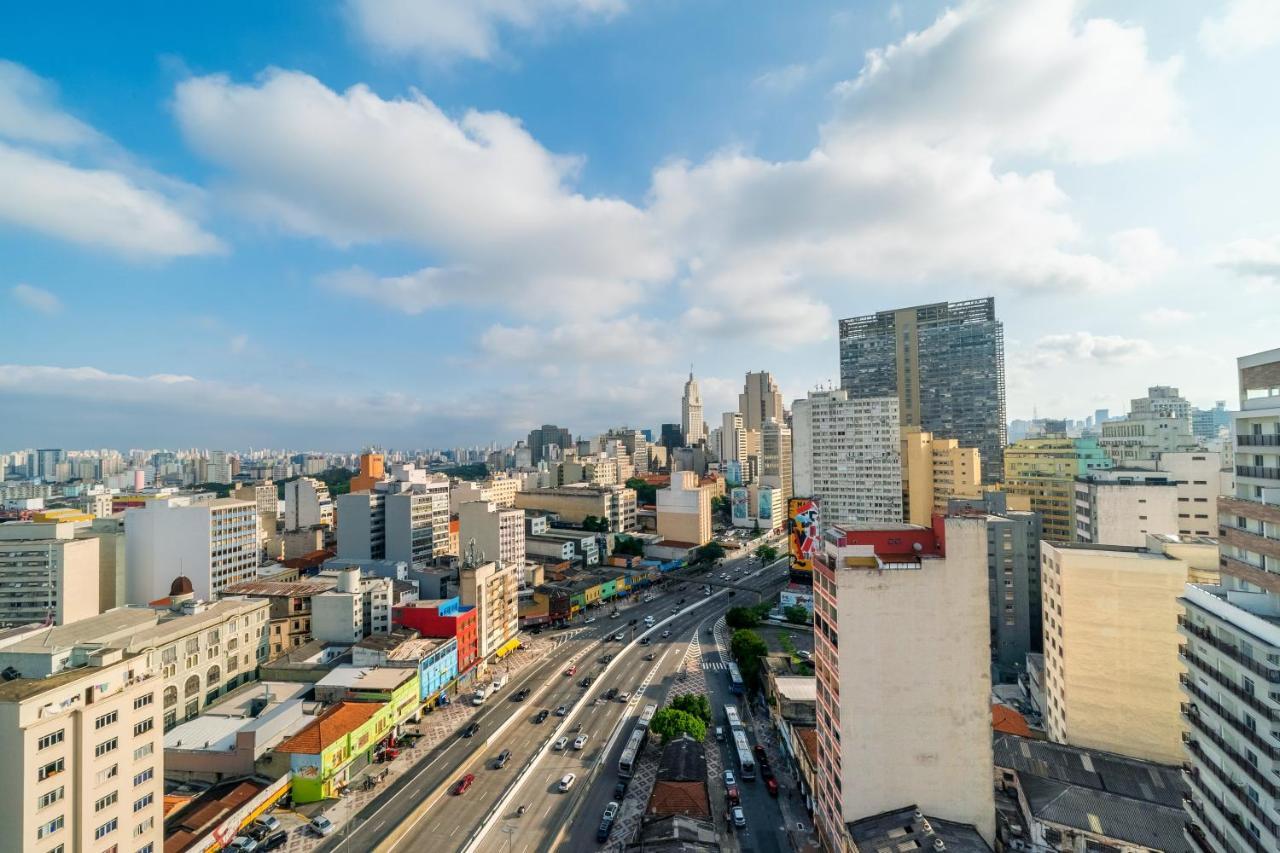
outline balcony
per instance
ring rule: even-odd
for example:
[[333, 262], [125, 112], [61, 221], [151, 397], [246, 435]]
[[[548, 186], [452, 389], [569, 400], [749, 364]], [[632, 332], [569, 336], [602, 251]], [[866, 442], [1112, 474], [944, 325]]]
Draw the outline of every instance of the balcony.
[[[1273, 723], [1280, 723], [1280, 710], [1264, 702], [1252, 693], [1246, 691], [1237, 683], [1220, 672], [1207, 661], [1195, 655], [1184, 646], [1180, 646], [1178, 653], [1179, 657], [1224, 687], [1242, 702]], [[1192, 684], [1185, 673], [1178, 677], [1183, 684]]]
[[1182, 715], [1197, 729], [1204, 729], [1204, 724], [1199, 715], [1199, 706], [1206, 707], [1227, 723], [1239, 736], [1244, 737], [1273, 761], [1280, 761], [1280, 745], [1266, 739], [1258, 732], [1247, 727], [1229, 711], [1198, 688], [1194, 684], [1184, 683], [1183, 688], [1197, 701], [1193, 703], [1181, 703]]
[[[1208, 760], [1203, 752], [1193, 740], [1187, 746], [1188, 750], [1201, 761], [1201, 765], [1209, 770], [1211, 775], [1226, 789], [1235, 792], [1235, 799], [1249, 811], [1265, 829], [1274, 835], [1280, 832], [1280, 824], [1259, 805], [1249, 798], [1240, 783], [1230, 778], [1228, 774], [1215, 764]], [[1225, 815], [1235, 814], [1235, 810], [1229, 807], [1225, 802], [1210, 791], [1201, 781], [1197, 768], [1187, 775], [1194, 790], [1217, 807]], [[1245, 837], [1252, 837], [1242, 821], [1239, 825], [1232, 823]]]
[[[1194, 789], [1200, 797], [1212, 803], [1243, 839], [1253, 839], [1254, 837], [1237, 812], [1227, 806], [1225, 802], [1196, 782], [1196, 777], [1192, 776]], [[1184, 803], [1192, 814], [1200, 820], [1201, 824], [1213, 837], [1218, 844], [1215, 850], [1236, 850], [1236, 845], [1217, 831], [1217, 821], [1209, 818], [1201, 804], [1192, 795], [1184, 795]], [[1266, 848], [1259, 843], [1254, 843], [1251, 848], [1258, 853], [1267, 853]]]
[[1196, 625], [1184, 616], [1178, 616], [1178, 622], [1179, 626], [1195, 637], [1209, 644], [1242, 666], [1258, 674], [1270, 682], [1280, 684], [1280, 669], [1270, 667], [1254, 658], [1244, 656], [1235, 645], [1225, 642], [1214, 635], [1209, 629]]
[[1280, 480], [1280, 468], [1265, 466], [1256, 466], [1236, 465], [1236, 472], [1237, 476], [1263, 479]]
[[[1183, 732], [1182, 737], [1186, 750], [1200, 761], [1200, 766], [1208, 767], [1222, 783], [1232, 789], [1241, 790], [1241, 784], [1232, 778], [1220, 767], [1211, 761], [1198, 743], [1198, 737], [1202, 737], [1212, 743], [1227, 755], [1239, 756], [1238, 747], [1227, 743], [1220, 735], [1197, 725], [1197, 734], [1193, 735], [1189, 732]], [[1273, 799], [1280, 800], [1280, 787], [1260, 769], [1242, 759], [1232, 765], [1250, 778]], [[1239, 797], [1243, 800], [1247, 800], [1242, 790]]]
[[1268, 435], [1258, 434], [1242, 434], [1236, 436], [1236, 446], [1253, 446], [1280, 447], [1280, 434], [1272, 434]]

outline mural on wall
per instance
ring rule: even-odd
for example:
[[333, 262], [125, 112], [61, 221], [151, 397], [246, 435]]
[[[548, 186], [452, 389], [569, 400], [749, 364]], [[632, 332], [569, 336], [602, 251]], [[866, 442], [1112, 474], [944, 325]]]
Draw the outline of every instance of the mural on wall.
[[745, 521], [748, 517], [748, 489], [739, 487], [731, 490], [731, 506], [732, 518], [736, 521]]
[[793, 572], [812, 572], [813, 568], [812, 560], [817, 551], [820, 538], [819, 519], [820, 515], [818, 501], [812, 498], [791, 498], [788, 502], [788, 532]]
[[773, 490], [768, 488], [762, 488], [758, 490], [757, 507], [757, 516], [762, 522], [761, 526], [764, 527], [772, 524], [773, 514]]

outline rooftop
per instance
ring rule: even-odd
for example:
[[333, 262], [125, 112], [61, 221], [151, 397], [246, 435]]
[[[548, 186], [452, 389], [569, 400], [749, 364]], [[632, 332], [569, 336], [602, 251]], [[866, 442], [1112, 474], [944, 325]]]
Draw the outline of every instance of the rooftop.
[[341, 665], [334, 668], [317, 683], [316, 687], [345, 687], [356, 691], [379, 692], [392, 691], [414, 676], [415, 669], [403, 667], [359, 667], [352, 665]]
[[216, 826], [229, 815], [257, 796], [267, 787], [268, 783], [257, 779], [240, 779], [218, 784], [186, 802], [184, 807], [166, 816], [165, 829], [164, 853], [177, 853], [186, 849]]
[[20, 702], [39, 695], [45, 691], [60, 688], [83, 678], [91, 676], [95, 668], [91, 667], [78, 667], [43, 678], [21, 678], [0, 683], [0, 703], [13, 702]]
[[324, 749], [368, 721], [384, 707], [382, 703], [372, 702], [340, 702], [275, 749], [277, 753], [319, 754]]
[[704, 781], [707, 777], [707, 767], [705, 750], [701, 742], [696, 741], [685, 735], [670, 742], [664, 747], [660, 758], [657, 779], [661, 781], [675, 781], [679, 782]]
[[310, 684], [300, 683], [264, 682], [255, 684], [248, 689], [235, 692], [214, 705], [207, 707], [201, 715], [170, 730], [164, 735], [164, 748], [194, 751], [225, 752], [234, 749], [237, 734], [242, 731], [257, 732], [263, 748], [297, 730], [312, 718], [305, 715], [303, 696], [310, 690]]
[[227, 586], [221, 591], [225, 595], [308, 597], [334, 588], [336, 582], [331, 579], [310, 579], [292, 582], [253, 580], [245, 581]]
[[778, 676], [773, 679], [778, 694], [788, 701], [797, 702], [816, 702], [817, 694], [816, 685], [817, 679], [813, 677], [799, 676]]
[[991, 849], [973, 826], [924, 816], [915, 804], [861, 819], [846, 824], [846, 830], [858, 849], [871, 851], [932, 850], [937, 841], [942, 841], [948, 853], [990, 853]]

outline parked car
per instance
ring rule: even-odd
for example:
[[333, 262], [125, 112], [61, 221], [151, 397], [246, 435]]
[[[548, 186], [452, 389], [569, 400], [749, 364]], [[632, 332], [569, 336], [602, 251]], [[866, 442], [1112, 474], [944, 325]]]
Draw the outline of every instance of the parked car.
[[614, 789], [613, 796], [614, 799], [620, 801], [624, 798], [628, 788], [629, 782], [625, 778], [617, 782]]
[[563, 736], [558, 738], [553, 745], [553, 749], [556, 751], [561, 751], [565, 749], [569, 743], [567, 736]]
[[741, 806], [734, 806], [731, 812], [734, 826], [740, 828], [745, 827], [747, 823], [744, 812]]
[[757, 760], [763, 762], [767, 762], [767, 753], [763, 745], [757, 743], [753, 748], [754, 754]]
[[279, 830], [265, 837], [260, 844], [259, 849], [260, 853], [275, 850], [285, 845], [289, 838], [289, 834], [287, 830]]
[[280, 830], [282, 826], [278, 818], [272, 815], [263, 815], [253, 822], [251, 833], [258, 837], [264, 837], [275, 832]]
[[473, 722], [467, 726], [462, 735], [465, 738], [472, 738], [479, 730], [481, 726], [477, 723]]
[[540, 724], [544, 722], [549, 715], [549, 711], [542, 709], [535, 716], [533, 720], [534, 724]]
[[603, 813], [597, 832], [597, 842], [602, 843], [607, 842], [618, 811], [618, 802], [610, 802], [606, 807]]
[[768, 761], [761, 761], [759, 764], [760, 773], [762, 778], [766, 780], [774, 778], [774, 773], [771, 766]]
[[473, 774], [466, 774], [457, 781], [454, 786], [451, 793], [454, 795], [462, 795], [472, 786], [475, 778]]
[[558, 788], [561, 793], [566, 792], [570, 790], [576, 780], [576, 775], [572, 773], [569, 773], [561, 778]]
[[736, 785], [736, 779], [732, 770], [727, 769], [723, 771], [723, 779], [726, 787], [731, 787]]
[[328, 818], [323, 815], [318, 815], [309, 822], [308, 827], [314, 832], [322, 837], [327, 836], [333, 833], [336, 827]]
[[258, 841], [247, 835], [244, 835], [235, 837], [226, 849], [230, 853], [255, 853], [259, 849], [259, 845]]
[[563, 717], [567, 715], [567, 706], [562, 704], [556, 708], [555, 713], [556, 716]]
[[597, 621], [595, 616], [589, 616], [584, 620], [584, 624], [589, 624], [593, 623]]
[[578, 736], [573, 743], [574, 750], [583, 750], [588, 740], [588, 734], [584, 733]]
[[494, 769], [503, 769], [509, 761], [511, 757], [511, 751], [508, 749], [503, 749], [496, 757], [493, 765]]
[[729, 786], [726, 791], [727, 799], [728, 803], [732, 806], [740, 804], [740, 796], [739, 789], [735, 786]]
[[724, 727], [720, 726], [716, 726], [714, 730], [715, 738], [718, 741], [723, 742], [725, 739]]
[[777, 797], [779, 789], [776, 778], [771, 777], [765, 779], [766, 788], [770, 796]]

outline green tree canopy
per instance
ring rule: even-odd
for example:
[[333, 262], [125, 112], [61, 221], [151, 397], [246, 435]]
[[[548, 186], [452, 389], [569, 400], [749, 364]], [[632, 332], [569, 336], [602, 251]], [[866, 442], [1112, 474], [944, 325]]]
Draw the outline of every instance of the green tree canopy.
[[627, 536], [619, 536], [615, 538], [613, 554], [643, 557], [644, 549], [643, 544], [638, 538]]
[[733, 633], [730, 645], [731, 653], [737, 662], [745, 684], [754, 689], [757, 683], [761, 665], [760, 660], [768, 651], [768, 647], [764, 640], [755, 632], [748, 629], [739, 629]]
[[765, 544], [760, 546], [755, 550], [755, 555], [764, 563], [768, 563], [778, 558], [778, 552], [776, 548], [770, 545]]
[[702, 694], [684, 694], [674, 698], [670, 703], [670, 707], [690, 714], [698, 718], [706, 725], [712, 722], [712, 709], [707, 696]]
[[652, 504], [656, 502], [656, 495], [657, 487], [640, 478], [632, 477], [625, 482], [626, 487], [633, 489], [636, 493], [638, 503], [645, 504]]
[[707, 563], [712, 563], [724, 557], [726, 553], [724, 546], [718, 542], [712, 541], [698, 548], [695, 553], [695, 561]]
[[486, 463], [472, 463], [444, 469], [441, 473], [464, 480], [471, 480], [471, 481], [484, 479], [488, 474], [488, 469]]
[[607, 518], [598, 517], [594, 515], [588, 515], [583, 519], [582, 528], [587, 531], [598, 532], [609, 532], [609, 523]]
[[687, 734], [699, 741], [703, 741], [706, 736], [706, 725], [697, 717], [687, 712], [672, 707], [668, 707], [656, 712], [650, 724], [650, 731], [661, 736], [663, 744], [667, 743], [683, 734]]
[[787, 621], [798, 624], [807, 624], [810, 619], [810, 615], [807, 609], [799, 605], [789, 605], [784, 610], [784, 616]]
[[726, 615], [726, 621], [730, 628], [741, 629], [753, 628], [761, 621], [752, 608], [746, 607], [734, 607], [729, 609]]

